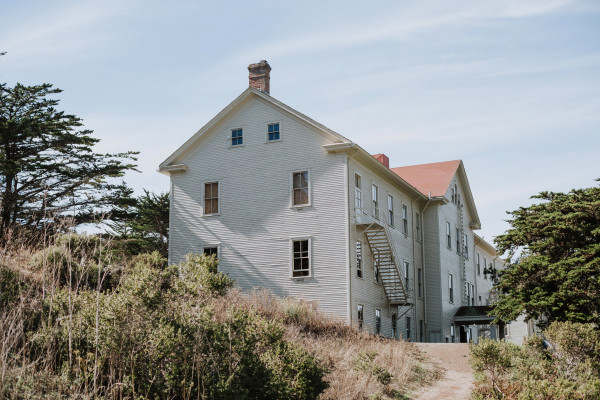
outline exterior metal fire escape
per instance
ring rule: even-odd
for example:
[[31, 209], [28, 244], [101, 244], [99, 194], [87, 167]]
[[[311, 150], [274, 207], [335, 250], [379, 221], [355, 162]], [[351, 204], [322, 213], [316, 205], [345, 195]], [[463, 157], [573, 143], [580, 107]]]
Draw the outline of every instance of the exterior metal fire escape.
[[404, 286], [403, 277], [400, 271], [397, 261], [396, 252], [391, 239], [388, 223], [375, 218], [378, 220], [369, 224], [360, 224], [367, 227], [363, 231], [375, 260], [379, 277], [390, 305], [395, 306], [403, 306], [408, 305], [409, 295], [407, 290]]

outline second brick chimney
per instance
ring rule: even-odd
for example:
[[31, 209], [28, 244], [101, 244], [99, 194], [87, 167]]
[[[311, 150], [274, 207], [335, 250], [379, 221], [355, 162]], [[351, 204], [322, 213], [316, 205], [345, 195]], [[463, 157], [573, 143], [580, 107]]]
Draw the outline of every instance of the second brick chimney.
[[248, 65], [249, 75], [249, 86], [262, 91], [269, 94], [270, 86], [270, 74], [271, 68], [266, 60], [262, 60], [258, 63]]
[[372, 156], [386, 167], [389, 168], [389, 158], [384, 154], [376, 154]]

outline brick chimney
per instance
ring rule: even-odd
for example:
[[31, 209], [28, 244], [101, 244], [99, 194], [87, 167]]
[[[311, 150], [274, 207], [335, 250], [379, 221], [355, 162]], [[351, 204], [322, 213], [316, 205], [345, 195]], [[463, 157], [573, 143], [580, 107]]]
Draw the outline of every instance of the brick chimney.
[[248, 65], [249, 75], [249, 86], [262, 91], [269, 94], [270, 86], [270, 74], [271, 68], [266, 60], [262, 60], [258, 63]]
[[389, 168], [389, 158], [384, 154], [376, 154], [372, 156], [386, 167]]

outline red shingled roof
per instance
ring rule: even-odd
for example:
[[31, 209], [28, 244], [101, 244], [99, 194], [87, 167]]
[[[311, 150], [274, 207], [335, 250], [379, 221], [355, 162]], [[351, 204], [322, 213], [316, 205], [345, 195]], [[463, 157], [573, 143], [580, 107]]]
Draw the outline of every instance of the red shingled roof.
[[420, 191], [423, 195], [427, 196], [431, 193], [431, 197], [437, 197], [444, 196], [462, 160], [450, 161], [401, 167], [391, 168], [392, 171]]

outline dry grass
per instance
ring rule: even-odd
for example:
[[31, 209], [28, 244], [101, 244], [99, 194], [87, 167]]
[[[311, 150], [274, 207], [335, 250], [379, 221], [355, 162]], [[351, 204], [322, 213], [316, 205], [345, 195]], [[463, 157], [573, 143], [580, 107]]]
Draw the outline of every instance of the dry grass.
[[[246, 295], [235, 288], [226, 295], [226, 304], [249, 308], [268, 318], [282, 321], [285, 326], [287, 339], [300, 343], [311, 352], [326, 362], [330, 370], [326, 378], [331, 386], [321, 395], [321, 399], [407, 399], [410, 393], [439, 379], [442, 374], [440, 367], [431, 364], [413, 343], [375, 336], [348, 326], [343, 322], [318, 311], [316, 303], [301, 300], [279, 299], [266, 290], [259, 290]], [[391, 374], [390, 383], [384, 384], [386, 379], [378, 379], [382, 371]], [[359, 362], [370, 354], [373, 358], [367, 367]]]
[[[315, 302], [277, 298], [265, 289], [247, 294], [233, 288], [225, 297], [215, 299], [214, 307], [216, 311], [234, 307], [252, 310], [267, 319], [281, 321], [285, 330], [285, 338], [300, 344], [327, 364], [329, 371], [325, 378], [330, 387], [319, 397], [324, 399], [407, 399], [410, 393], [433, 382], [441, 376], [439, 367], [432, 365], [416, 346], [410, 343], [378, 337], [346, 325], [344, 321], [337, 320], [319, 311]], [[28, 356], [29, 341], [23, 321], [32, 310], [41, 306], [42, 299], [52, 297], [59, 284], [59, 265], [44, 258], [44, 269], [31, 268], [36, 256], [31, 256], [41, 248], [55, 245], [42, 238], [35, 245], [16, 238], [0, 249], [0, 267], [15, 271], [21, 282], [27, 282], [28, 289], [21, 293], [22, 298], [17, 307], [3, 310], [0, 320], [0, 390], [4, 384], [18, 381], [23, 383], [19, 387], [31, 387], [34, 393], [52, 392], [54, 386], [57, 392], [66, 392], [60, 375], [42, 373], [53, 369], [48, 363], [51, 358], [31, 361]], [[34, 398], [24, 392], [15, 398]], [[75, 294], [79, 288], [78, 282], [72, 289]], [[57, 349], [48, 349], [49, 354]], [[21, 389], [14, 387], [15, 393]]]

